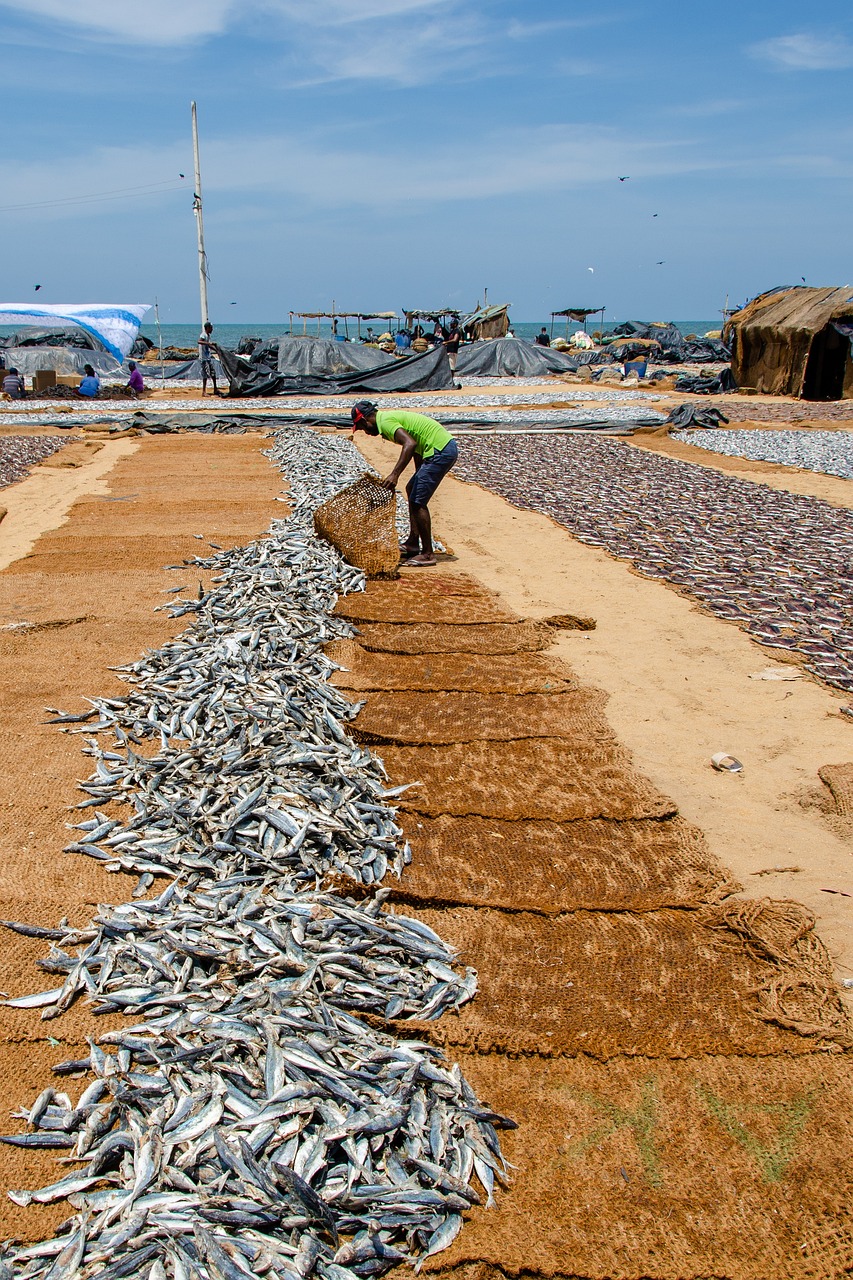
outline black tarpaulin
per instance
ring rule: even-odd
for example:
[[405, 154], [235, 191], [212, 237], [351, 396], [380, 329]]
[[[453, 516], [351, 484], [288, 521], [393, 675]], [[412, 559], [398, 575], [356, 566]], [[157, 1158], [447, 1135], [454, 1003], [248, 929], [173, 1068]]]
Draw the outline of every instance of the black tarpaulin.
[[375, 369], [388, 363], [388, 354], [374, 347], [352, 342], [341, 342], [312, 337], [297, 337], [283, 336], [278, 340], [277, 372], [286, 376], [332, 376]]
[[461, 376], [546, 376], [553, 372], [567, 372], [573, 369], [572, 357], [551, 348], [546, 348], [515, 338], [503, 338], [462, 346], [458, 352], [457, 373]]
[[444, 347], [438, 346], [429, 351], [401, 358], [391, 357], [375, 368], [334, 375], [313, 375], [289, 376], [263, 368], [255, 368], [247, 361], [224, 349], [219, 349], [220, 358], [230, 382], [229, 396], [236, 398], [313, 394], [347, 394], [351, 392], [385, 392], [439, 390], [451, 389], [455, 384]]

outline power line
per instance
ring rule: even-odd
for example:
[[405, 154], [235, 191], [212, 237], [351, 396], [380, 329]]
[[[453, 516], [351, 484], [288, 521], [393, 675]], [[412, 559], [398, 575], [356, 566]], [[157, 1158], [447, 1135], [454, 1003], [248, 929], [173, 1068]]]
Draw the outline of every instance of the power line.
[[6, 206], [0, 206], [0, 213], [12, 211], [115, 200], [126, 199], [134, 195], [158, 194], [174, 190], [187, 190], [187, 185], [173, 179], [157, 183], [134, 187], [115, 189], [99, 194], [76, 197], [59, 198], [51, 200]]

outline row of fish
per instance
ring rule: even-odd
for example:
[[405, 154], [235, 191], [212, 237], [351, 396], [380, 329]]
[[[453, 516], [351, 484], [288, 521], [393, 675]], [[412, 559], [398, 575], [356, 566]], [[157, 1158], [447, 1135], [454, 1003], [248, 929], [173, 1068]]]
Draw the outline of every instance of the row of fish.
[[566, 527], [578, 539], [630, 561], [642, 573], [683, 588], [716, 615], [740, 624], [760, 643], [799, 655], [807, 669], [829, 684], [846, 691], [853, 691], [853, 513], [816, 499], [793, 494], [610, 440], [554, 436], [544, 448], [535, 438], [503, 436], [499, 443], [467, 437], [454, 473], [499, 493], [517, 506], [544, 512]]
[[[54, 1018], [83, 995], [97, 1013], [125, 1015], [121, 1026], [90, 1042], [89, 1056], [57, 1065], [59, 1075], [94, 1074], [76, 1102], [56, 1087], [19, 1113], [28, 1131], [1, 1139], [16, 1146], [56, 1148], [72, 1170], [46, 1188], [10, 1192], [18, 1205], [69, 1200], [75, 1212], [51, 1240], [3, 1249], [0, 1275], [55, 1280], [144, 1276], [151, 1280], [241, 1280], [256, 1276], [330, 1280], [379, 1275], [402, 1262], [421, 1263], [453, 1242], [471, 1205], [492, 1202], [494, 1186], [508, 1177], [496, 1130], [512, 1123], [482, 1106], [461, 1073], [430, 1044], [403, 1036], [405, 1019], [431, 1020], [473, 998], [477, 977], [426, 924], [390, 911], [383, 876], [400, 871], [409, 856], [393, 811], [394, 798], [380, 761], [355, 743], [345, 727], [356, 711], [328, 681], [333, 666], [321, 647], [350, 628], [330, 612], [339, 593], [363, 588], [361, 575], [310, 533], [312, 510], [365, 467], [351, 443], [298, 428], [279, 434], [270, 453], [290, 479], [292, 512], [255, 544], [176, 567], [213, 571], [211, 588], [180, 599], [189, 584], [179, 583], [169, 611], [193, 617], [189, 630], [125, 669], [126, 697], [93, 699], [88, 713], [52, 713], [53, 722], [82, 736], [94, 762], [68, 851], [140, 877], [131, 902], [100, 909], [89, 927], [5, 924], [52, 943], [41, 967], [58, 978], [49, 990], [6, 1002]], [[167, 879], [157, 897], [144, 897], [159, 876]]]
[[805, 469], [846, 479], [853, 479], [853, 435], [845, 431], [726, 430], [716, 428], [712, 434], [698, 436], [692, 432], [673, 432], [674, 439], [729, 456], [768, 462]]

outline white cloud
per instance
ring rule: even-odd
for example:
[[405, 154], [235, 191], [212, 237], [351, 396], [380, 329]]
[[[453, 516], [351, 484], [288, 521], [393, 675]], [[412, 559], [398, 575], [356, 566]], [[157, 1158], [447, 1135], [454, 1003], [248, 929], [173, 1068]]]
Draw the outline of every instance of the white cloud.
[[[644, 143], [625, 139], [624, 131], [577, 125], [522, 127], [462, 139], [457, 132], [437, 136], [432, 145], [415, 147], [394, 141], [384, 149], [381, 142], [365, 143], [363, 131], [243, 137], [206, 139], [203, 148], [204, 191], [208, 207], [228, 208], [234, 199], [267, 208], [274, 217], [284, 209], [334, 211], [362, 205], [384, 212], [393, 207], [418, 206], [424, 211], [446, 202], [475, 201], [575, 188], [615, 180], [616, 174], [628, 172], [637, 178], [717, 168], [718, 163], [686, 143]], [[105, 147], [56, 160], [16, 164], [15, 205], [54, 200], [58, 190], [68, 199], [165, 180], [191, 163], [186, 142], [162, 146]], [[12, 217], [51, 218], [117, 216], [143, 199], [37, 208]], [[154, 216], [160, 196], [145, 197], [142, 206]], [[190, 220], [190, 191], [186, 193], [187, 216]], [[162, 196], [174, 207], [175, 193]]]
[[166, 46], [192, 43], [222, 33], [239, 20], [242, 24], [263, 14], [285, 19], [290, 30], [282, 33], [298, 36], [313, 29], [318, 31], [377, 20], [400, 21], [419, 12], [433, 13], [447, 6], [450, 0], [256, 0], [250, 13], [236, 0], [149, 0], [142, 6], [135, 0], [0, 0], [0, 9], [19, 13], [29, 19], [41, 18], [101, 40]]
[[39, 17], [73, 28], [82, 29], [82, 33], [117, 41], [164, 45], [179, 44], [222, 31], [235, 0], [180, 0], [179, 5], [170, 0], [147, 0], [143, 7], [133, 0], [60, 0], [2, 0], [0, 7], [21, 13], [28, 18]]
[[807, 33], [798, 33], [785, 36], [774, 37], [751, 46], [749, 51], [753, 56], [769, 63], [778, 69], [789, 70], [829, 70], [853, 67], [853, 44], [843, 38], [820, 37]]

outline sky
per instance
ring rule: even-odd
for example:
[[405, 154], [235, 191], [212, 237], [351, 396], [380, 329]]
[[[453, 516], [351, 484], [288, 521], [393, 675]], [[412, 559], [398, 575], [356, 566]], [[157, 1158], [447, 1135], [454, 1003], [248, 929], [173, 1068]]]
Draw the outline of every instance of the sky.
[[515, 321], [537, 321], [567, 306], [607, 307], [607, 319], [706, 319], [782, 283], [853, 284], [850, 211], [853, 206], [853, 8], [847, 0], [805, 6], [789, 0], [662, 6], [558, 0], [303, 0], [0, 0], [4, 74], [0, 91], [5, 153], [0, 212], [3, 294], [11, 302], [153, 302], [156, 296], [164, 323], [197, 322], [199, 306], [189, 101], [198, 103], [211, 317], [219, 323], [277, 323], [291, 310], [473, 307], [480, 301], [510, 302]]

